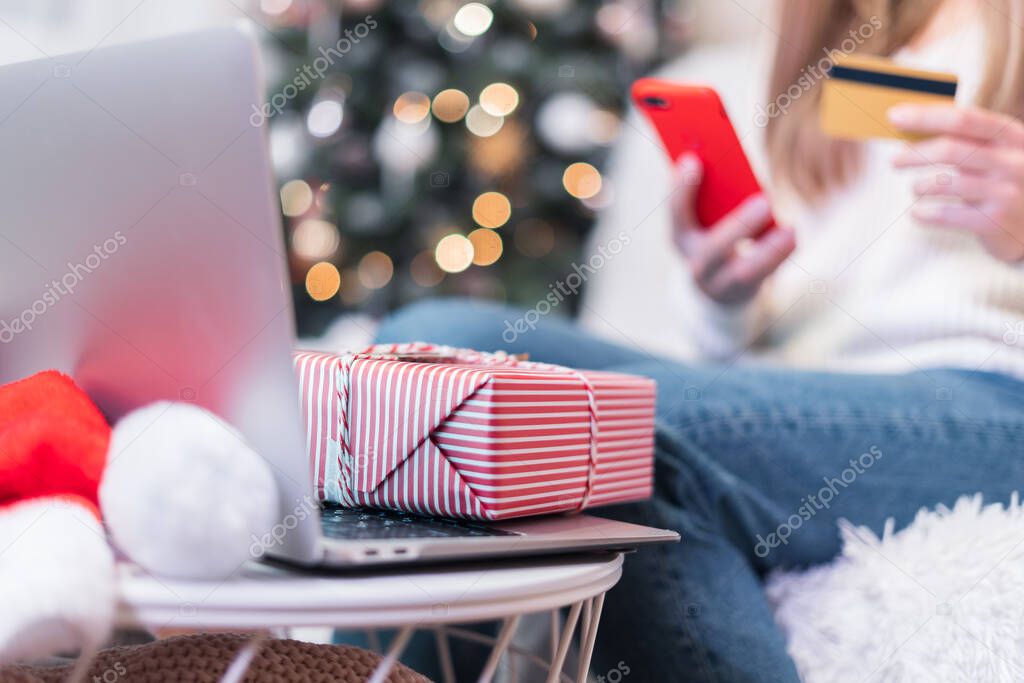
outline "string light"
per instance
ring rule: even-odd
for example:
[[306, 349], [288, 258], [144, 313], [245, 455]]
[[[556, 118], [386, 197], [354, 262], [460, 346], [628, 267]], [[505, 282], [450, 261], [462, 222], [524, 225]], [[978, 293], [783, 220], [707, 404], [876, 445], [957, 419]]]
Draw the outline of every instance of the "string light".
[[503, 118], [489, 114], [481, 105], [477, 104], [470, 108], [465, 118], [466, 125], [470, 132], [480, 137], [489, 137], [497, 133], [501, 128], [504, 122]]
[[422, 287], [433, 287], [440, 283], [445, 277], [445, 272], [440, 269], [435, 260], [435, 255], [428, 249], [417, 254], [412, 260], [410, 267], [411, 277], [416, 284]]
[[389, 283], [393, 275], [393, 262], [388, 255], [380, 251], [371, 251], [362, 257], [357, 270], [359, 282], [368, 289], [381, 289]]
[[432, 109], [435, 117], [446, 123], [453, 123], [462, 119], [466, 114], [469, 108], [469, 98], [465, 93], [457, 89], [447, 89], [438, 93], [433, 100]]
[[296, 179], [287, 182], [280, 188], [280, 195], [283, 213], [287, 216], [292, 217], [300, 216], [310, 209], [314, 200], [313, 192], [310, 186], [304, 180]]
[[479, 195], [474, 201], [472, 209], [473, 219], [480, 225], [487, 228], [499, 228], [507, 222], [511, 215], [511, 203], [503, 193], [491, 191]]
[[394, 114], [398, 120], [404, 123], [411, 124], [417, 123], [423, 120], [430, 111], [431, 105], [429, 97], [421, 92], [410, 91], [402, 94], [395, 102], [393, 109]]
[[313, 104], [307, 116], [307, 127], [311, 135], [318, 138], [326, 138], [331, 136], [340, 128], [343, 118], [343, 106], [338, 100], [326, 99]]
[[479, 228], [469, 233], [468, 238], [473, 247], [473, 264], [481, 266], [488, 266], [498, 261], [503, 251], [503, 243], [499, 234], [489, 228]]
[[262, 12], [268, 15], [274, 16], [282, 14], [288, 10], [292, 4], [292, 0], [260, 0], [260, 8]]
[[458, 273], [464, 271], [472, 264], [474, 257], [474, 246], [465, 236], [455, 233], [443, 237], [437, 244], [435, 250], [435, 259], [439, 267], [444, 271], [450, 273]]
[[296, 226], [291, 235], [291, 242], [293, 250], [299, 257], [309, 260], [321, 260], [330, 258], [334, 256], [340, 244], [340, 235], [335, 225], [324, 220], [311, 218], [302, 221]]
[[341, 276], [335, 265], [324, 260], [313, 265], [306, 274], [305, 283], [307, 292], [311, 298], [317, 301], [327, 301], [338, 293], [341, 282]]
[[563, 175], [563, 185], [568, 193], [574, 197], [581, 199], [586, 199], [594, 196], [601, 190], [602, 180], [601, 175], [595, 167], [585, 162], [577, 162], [568, 166]]
[[482, 90], [480, 97], [480, 105], [489, 115], [500, 117], [507, 116], [515, 110], [519, 102], [519, 96], [515, 88], [506, 83], [498, 82], [489, 85]]
[[493, 11], [485, 5], [476, 2], [472, 2], [462, 6], [453, 17], [453, 25], [459, 32], [467, 36], [473, 37], [481, 35], [489, 29], [493, 20]]

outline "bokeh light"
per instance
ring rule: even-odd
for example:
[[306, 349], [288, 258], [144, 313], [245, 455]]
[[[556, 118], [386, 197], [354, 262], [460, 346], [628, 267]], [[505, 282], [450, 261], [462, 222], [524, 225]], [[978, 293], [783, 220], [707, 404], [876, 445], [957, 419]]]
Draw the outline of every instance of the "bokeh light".
[[307, 116], [307, 127], [311, 135], [318, 138], [327, 138], [337, 132], [341, 125], [343, 118], [343, 108], [341, 102], [331, 99], [325, 99], [314, 104], [310, 109]]
[[357, 270], [359, 282], [368, 289], [380, 289], [387, 285], [392, 278], [394, 269], [391, 258], [382, 251], [371, 251], [362, 257]]
[[283, 214], [290, 217], [300, 216], [308, 211], [312, 205], [314, 200], [313, 192], [310, 186], [304, 180], [297, 179], [286, 182], [281, 188], [280, 193]]
[[525, 256], [532, 258], [540, 258], [550, 253], [554, 246], [555, 240], [554, 230], [551, 225], [539, 219], [529, 219], [517, 224], [513, 234], [513, 239], [516, 249]]
[[430, 111], [431, 103], [428, 96], [420, 92], [412, 91], [404, 93], [397, 98], [393, 107], [393, 111], [396, 118], [403, 123], [412, 124], [422, 121]]
[[445, 278], [445, 272], [439, 268], [435, 259], [435, 254], [427, 249], [415, 255], [410, 264], [410, 273], [413, 280], [416, 284], [422, 287], [433, 287], [439, 284]]
[[327, 259], [335, 255], [340, 244], [340, 235], [335, 225], [325, 220], [311, 218], [302, 221], [296, 226], [291, 235], [291, 243], [293, 251], [302, 258], [313, 261]]
[[481, 266], [488, 266], [498, 261], [503, 251], [503, 244], [500, 235], [491, 229], [485, 228], [479, 228], [469, 233], [468, 238], [473, 246], [473, 264]]
[[477, 104], [470, 108], [465, 119], [467, 127], [471, 133], [480, 137], [488, 137], [497, 133], [501, 128], [504, 122], [503, 118], [498, 116], [494, 116], [485, 111], [481, 105]]
[[338, 293], [341, 282], [341, 276], [336, 266], [330, 262], [322, 261], [313, 265], [307, 272], [305, 280], [306, 290], [310, 297], [316, 301], [326, 301]]
[[500, 117], [507, 116], [515, 110], [519, 102], [518, 92], [510, 84], [499, 82], [488, 85], [483, 90], [479, 98], [480, 106], [489, 114]]
[[568, 193], [574, 197], [581, 199], [590, 198], [600, 192], [602, 183], [601, 175], [595, 167], [585, 162], [577, 162], [568, 166], [563, 175], [563, 185]]
[[511, 215], [511, 204], [507, 197], [499, 192], [491, 191], [479, 195], [474, 201], [472, 209], [473, 219], [480, 225], [487, 228], [498, 228], [507, 223]]
[[441, 239], [437, 244], [435, 250], [435, 261], [443, 271], [450, 273], [458, 273], [464, 271], [472, 264], [474, 256], [473, 244], [463, 234], [449, 234]]
[[274, 16], [282, 14], [288, 10], [292, 4], [292, 0], [260, 0], [260, 8], [262, 12], [268, 15]]
[[433, 100], [432, 108], [434, 116], [444, 123], [453, 123], [462, 119], [466, 114], [469, 108], [469, 98], [465, 93], [457, 89], [447, 89], [438, 93]]
[[481, 35], [489, 29], [494, 17], [491, 9], [485, 5], [475, 2], [471, 2], [461, 7], [456, 13], [453, 19], [454, 27], [462, 34], [473, 37]]

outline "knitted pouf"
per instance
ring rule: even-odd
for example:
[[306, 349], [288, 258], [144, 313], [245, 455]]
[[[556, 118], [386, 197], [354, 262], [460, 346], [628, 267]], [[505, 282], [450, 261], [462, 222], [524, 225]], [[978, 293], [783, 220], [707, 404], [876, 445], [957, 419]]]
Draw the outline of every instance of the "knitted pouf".
[[[89, 681], [124, 681], [132, 683], [216, 683], [250, 638], [243, 635], [218, 633], [174, 637], [142, 645], [112, 648], [101, 651], [95, 656], [85, 678]], [[365, 683], [381, 659], [381, 655], [353, 646], [314, 644], [291, 640], [268, 640], [263, 642], [242, 680], [247, 683]], [[57, 683], [67, 680], [72, 666], [52, 667], [11, 666], [0, 669], [0, 683]], [[400, 664], [396, 664], [387, 679], [387, 683], [430, 683], [429, 679]]]

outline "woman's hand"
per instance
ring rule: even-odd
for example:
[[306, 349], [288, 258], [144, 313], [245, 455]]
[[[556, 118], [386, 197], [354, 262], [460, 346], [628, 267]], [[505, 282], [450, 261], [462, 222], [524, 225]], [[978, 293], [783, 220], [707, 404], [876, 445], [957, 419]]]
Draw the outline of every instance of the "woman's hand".
[[928, 168], [928, 174], [914, 184], [915, 196], [938, 198], [938, 202], [918, 203], [911, 213], [918, 221], [935, 227], [965, 230], [975, 234], [986, 250], [1001, 260], [1015, 262], [1024, 259], [1024, 123], [1013, 117], [976, 108], [944, 106], [900, 105], [889, 110], [889, 117], [894, 126], [904, 131], [934, 136], [911, 145], [893, 160], [897, 168]]
[[706, 229], [698, 225], [694, 213], [694, 202], [702, 177], [702, 165], [695, 155], [684, 155], [676, 167], [677, 190], [673, 196], [672, 209], [675, 244], [688, 262], [698, 288], [714, 301], [729, 305], [746, 302], [756, 294], [762, 283], [795, 249], [795, 239], [791, 230], [778, 227], [758, 237], [771, 220], [770, 206], [764, 196], [758, 195], [747, 200], [714, 225]]

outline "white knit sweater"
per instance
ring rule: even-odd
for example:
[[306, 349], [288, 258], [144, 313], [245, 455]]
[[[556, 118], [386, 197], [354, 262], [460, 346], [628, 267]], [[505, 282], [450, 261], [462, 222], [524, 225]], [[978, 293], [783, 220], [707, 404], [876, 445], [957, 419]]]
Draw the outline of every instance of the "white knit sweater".
[[[762, 362], [839, 371], [898, 372], [941, 366], [1005, 372], [1024, 378], [1024, 266], [1004, 263], [987, 254], [971, 235], [919, 225], [909, 214], [915, 172], [895, 171], [889, 161], [904, 143], [881, 141], [867, 143], [860, 180], [834, 194], [815, 212], [774, 192], [766, 179], [762, 129], [755, 124], [768, 61], [768, 37], [761, 43], [701, 48], [665, 71], [666, 78], [708, 82], [718, 89], [759, 176], [772, 197], [778, 218], [796, 230], [797, 248], [750, 304], [731, 309], [710, 301], [694, 288], [687, 270], [671, 242], [669, 167], [653, 130], [637, 116], [632, 116], [612, 161], [609, 178], [616, 201], [601, 215], [591, 246], [595, 249], [625, 230], [631, 243], [590, 278], [580, 312], [582, 325], [627, 346], [685, 359]], [[956, 72], [961, 76], [958, 102], [968, 102], [976, 90], [982, 62], [980, 27], [971, 24], [954, 36], [918, 52], [903, 51], [897, 59], [914, 65]]]

